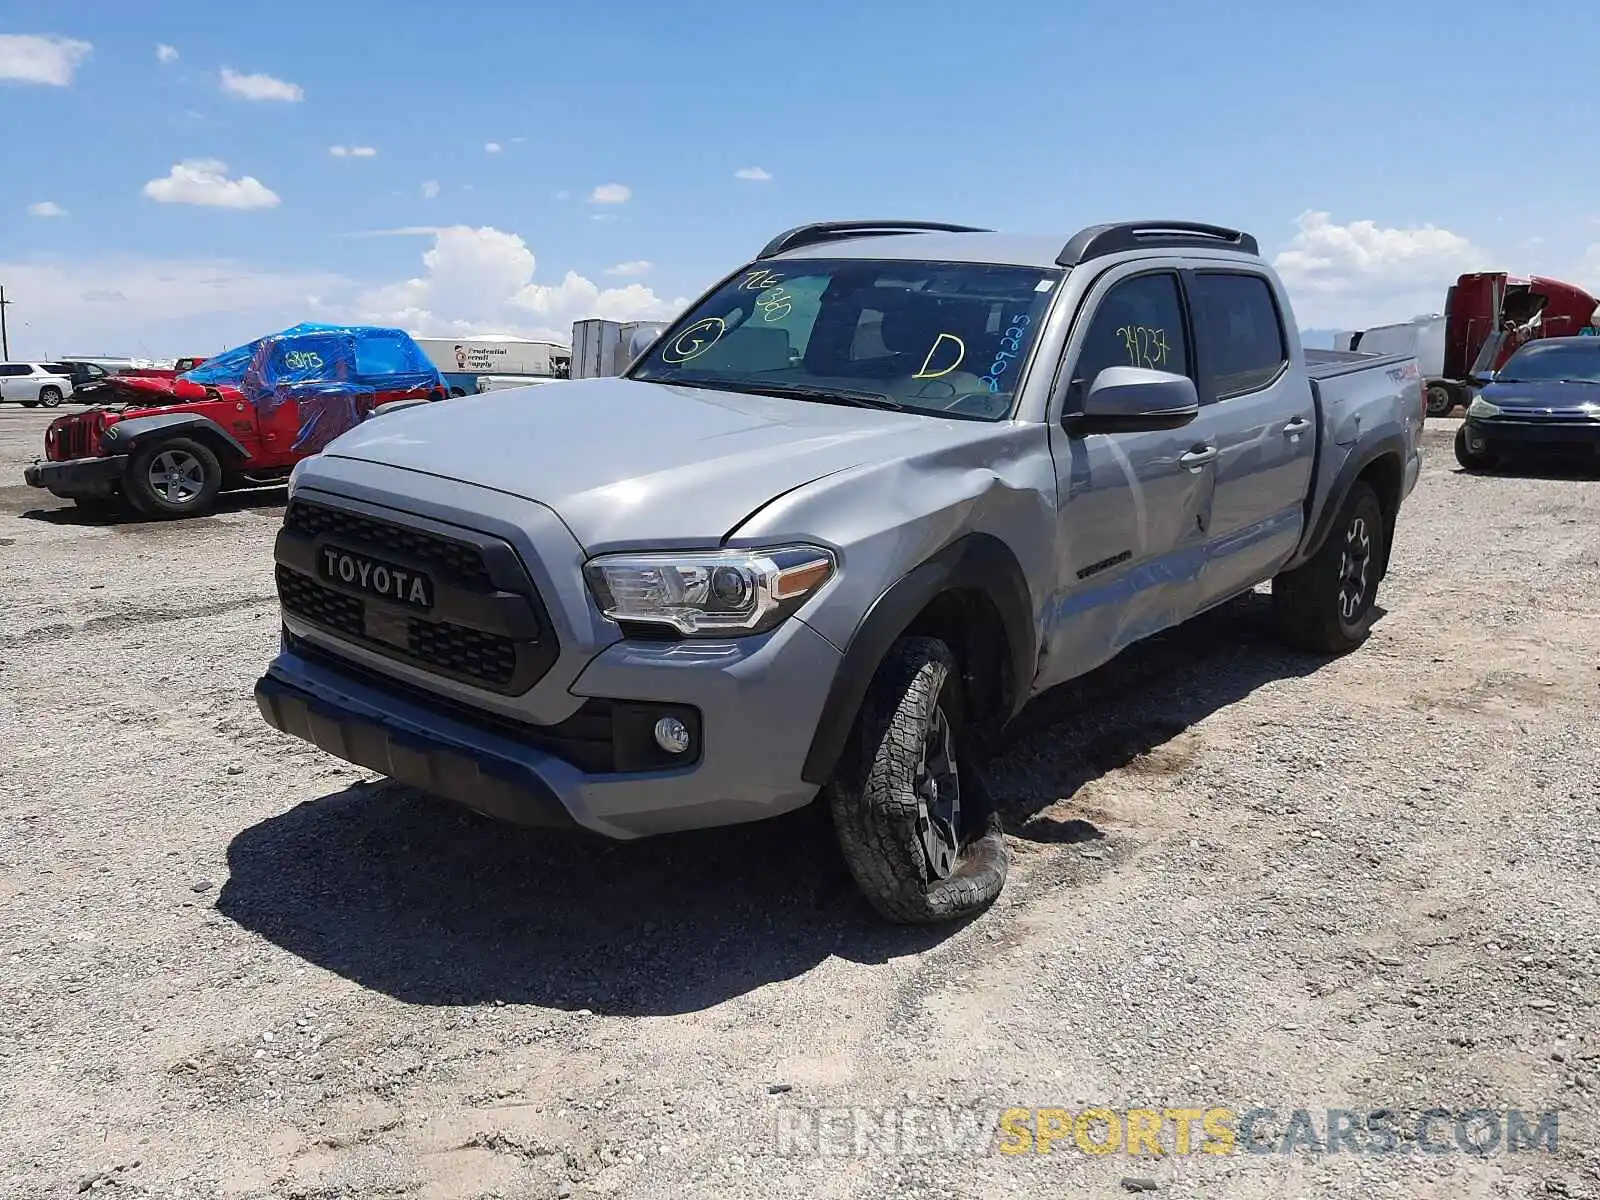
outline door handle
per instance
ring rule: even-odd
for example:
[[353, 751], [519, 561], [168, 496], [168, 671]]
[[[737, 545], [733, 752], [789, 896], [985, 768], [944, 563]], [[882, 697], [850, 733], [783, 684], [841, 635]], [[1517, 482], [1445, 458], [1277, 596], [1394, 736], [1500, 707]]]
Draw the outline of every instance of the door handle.
[[1191, 471], [1196, 471], [1213, 460], [1219, 455], [1216, 447], [1202, 444], [1179, 456], [1179, 463]]
[[1310, 424], [1309, 420], [1303, 416], [1297, 416], [1284, 425], [1282, 432], [1287, 436], [1296, 436], [1309, 428]]

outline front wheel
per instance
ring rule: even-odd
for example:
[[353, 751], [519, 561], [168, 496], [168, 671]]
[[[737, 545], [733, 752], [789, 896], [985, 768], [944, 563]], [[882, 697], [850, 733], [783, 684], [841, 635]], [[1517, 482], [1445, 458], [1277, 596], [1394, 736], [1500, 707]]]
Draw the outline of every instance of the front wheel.
[[1495, 463], [1494, 456], [1484, 447], [1474, 449], [1469, 438], [1467, 426], [1463, 424], [1456, 434], [1454, 441], [1454, 453], [1459, 464], [1468, 471], [1482, 471], [1490, 469]]
[[210, 511], [222, 484], [223, 473], [219, 461], [210, 448], [192, 439], [175, 438], [139, 448], [129, 459], [124, 482], [124, 491], [132, 505], [146, 516], [165, 518], [201, 515]]
[[1292, 646], [1317, 653], [1343, 654], [1361, 645], [1370, 633], [1377, 587], [1386, 558], [1384, 513], [1375, 493], [1369, 485], [1359, 481], [1353, 484], [1322, 548], [1303, 565], [1274, 578], [1272, 589], [1273, 605], [1282, 637]]
[[993, 901], [1003, 888], [1009, 863], [1002, 833], [976, 771], [959, 756], [962, 719], [960, 678], [953, 655], [943, 641], [909, 636], [895, 642], [874, 676], [834, 779], [826, 790], [838, 839], [849, 871], [877, 913], [897, 923], [934, 923], [976, 914]]

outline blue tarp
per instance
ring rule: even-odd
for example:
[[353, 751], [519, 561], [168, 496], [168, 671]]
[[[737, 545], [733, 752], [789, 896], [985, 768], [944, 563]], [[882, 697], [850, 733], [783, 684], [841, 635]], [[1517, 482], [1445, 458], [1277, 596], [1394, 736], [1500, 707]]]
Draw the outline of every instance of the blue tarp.
[[445, 392], [442, 376], [415, 341], [401, 329], [302, 323], [224, 352], [179, 377], [197, 385], [238, 387], [264, 421], [291, 400], [296, 404], [300, 421], [294, 446], [295, 452], [316, 453], [339, 435], [358, 424], [374, 403], [400, 398], [404, 392], [424, 396]]

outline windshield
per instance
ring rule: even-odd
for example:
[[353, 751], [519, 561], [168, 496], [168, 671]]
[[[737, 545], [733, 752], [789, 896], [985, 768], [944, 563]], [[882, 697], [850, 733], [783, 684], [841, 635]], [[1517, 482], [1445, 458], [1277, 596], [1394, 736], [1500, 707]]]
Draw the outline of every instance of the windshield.
[[1581, 342], [1531, 343], [1517, 350], [1495, 376], [1496, 382], [1525, 382], [1570, 381], [1600, 383], [1600, 339], [1586, 339]]
[[669, 329], [630, 374], [633, 379], [794, 396], [798, 399], [894, 408], [972, 419], [997, 420], [1008, 415], [1037, 331], [1061, 271], [986, 264], [847, 259], [781, 260], [743, 270]]

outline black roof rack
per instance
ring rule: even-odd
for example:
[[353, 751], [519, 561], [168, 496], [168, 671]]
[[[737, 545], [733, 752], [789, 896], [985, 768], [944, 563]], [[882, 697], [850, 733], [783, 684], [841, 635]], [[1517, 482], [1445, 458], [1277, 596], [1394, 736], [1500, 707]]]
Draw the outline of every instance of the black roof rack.
[[1125, 251], [1142, 249], [1209, 247], [1230, 249], [1253, 255], [1260, 253], [1255, 237], [1240, 231], [1213, 225], [1182, 221], [1162, 221], [1148, 220], [1097, 225], [1083, 229], [1068, 241], [1056, 260], [1059, 265], [1071, 267], [1091, 259]]
[[770, 241], [756, 257], [762, 259], [805, 246], [851, 238], [922, 232], [992, 232], [988, 230], [957, 224], [904, 220], [852, 220], [817, 222], [804, 225], [787, 230]]

